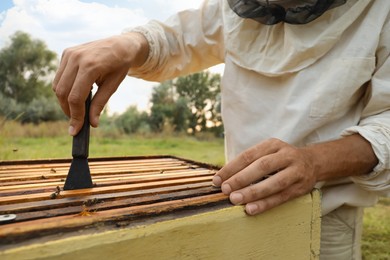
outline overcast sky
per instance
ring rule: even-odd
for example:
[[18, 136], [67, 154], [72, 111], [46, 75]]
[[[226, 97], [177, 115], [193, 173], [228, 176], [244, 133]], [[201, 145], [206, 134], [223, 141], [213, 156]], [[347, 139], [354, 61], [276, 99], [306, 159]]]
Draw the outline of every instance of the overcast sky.
[[[49, 48], [57, 53], [59, 58], [64, 49], [71, 46], [121, 33], [126, 28], [146, 23], [150, 19], [164, 20], [177, 11], [187, 8], [195, 8], [199, 6], [202, 0], [86, 0], [0, 0], [0, 48], [7, 44], [10, 35], [19, 30], [27, 32], [34, 38], [43, 40]], [[152, 87], [159, 83], [149, 82], [127, 77], [118, 90], [112, 97], [109, 103], [110, 112], [123, 112], [129, 105], [136, 105], [140, 110], [147, 109]]]

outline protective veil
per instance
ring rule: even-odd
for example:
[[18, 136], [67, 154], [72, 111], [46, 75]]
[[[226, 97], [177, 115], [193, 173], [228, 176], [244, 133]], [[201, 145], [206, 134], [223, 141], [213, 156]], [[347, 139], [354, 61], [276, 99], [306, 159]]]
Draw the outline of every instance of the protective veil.
[[329, 9], [345, 4], [346, 0], [227, 0], [232, 10], [238, 15], [243, 18], [248, 18], [253, 19], [263, 24], [270, 25], [276, 24], [280, 22], [284, 22], [292, 24], [306, 24], [316, 19]]

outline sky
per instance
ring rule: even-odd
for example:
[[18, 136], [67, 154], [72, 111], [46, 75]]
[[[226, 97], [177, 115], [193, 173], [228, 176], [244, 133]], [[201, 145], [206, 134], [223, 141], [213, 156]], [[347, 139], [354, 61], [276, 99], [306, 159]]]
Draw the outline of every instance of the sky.
[[[64, 49], [87, 42], [119, 34], [126, 29], [135, 26], [144, 24], [151, 19], [164, 20], [177, 11], [188, 8], [197, 8], [203, 0], [93, 0], [0, 0], [0, 49], [9, 43], [9, 37], [18, 30], [29, 33], [33, 38], [43, 40], [49, 49], [57, 53], [59, 60]], [[139, 110], [147, 110], [149, 106], [149, 100], [153, 86], [159, 85], [157, 82], [149, 82], [134, 78], [126, 77], [115, 94], [110, 99], [108, 107], [110, 113], [120, 113], [126, 110], [130, 105], [136, 105]], [[220, 66], [211, 71], [217, 72], [221, 71]]]

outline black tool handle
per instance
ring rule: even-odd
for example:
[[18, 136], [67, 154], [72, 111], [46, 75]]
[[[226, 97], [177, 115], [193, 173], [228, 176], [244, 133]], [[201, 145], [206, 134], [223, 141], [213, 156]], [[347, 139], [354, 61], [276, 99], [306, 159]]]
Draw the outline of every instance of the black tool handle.
[[73, 159], [74, 158], [88, 158], [89, 152], [89, 142], [90, 130], [89, 113], [91, 101], [92, 93], [91, 91], [85, 103], [85, 114], [83, 126], [77, 135], [73, 137], [72, 152]]

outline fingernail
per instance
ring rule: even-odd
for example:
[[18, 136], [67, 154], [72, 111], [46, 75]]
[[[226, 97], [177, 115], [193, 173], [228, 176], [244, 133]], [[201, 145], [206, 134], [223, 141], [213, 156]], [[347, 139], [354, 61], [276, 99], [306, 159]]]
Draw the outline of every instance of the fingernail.
[[221, 177], [215, 175], [212, 180], [214, 186], [220, 187], [222, 183], [222, 181]]
[[252, 215], [256, 214], [258, 210], [258, 206], [255, 204], [247, 204], [245, 208], [247, 213], [250, 215]]
[[230, 200], [233, 204], [237, 205], [242, 203], [243, 199], [243, 195], [241, 193], [233, 192], [235, 193], [231, 193], [230, 196]]
[[222, 184], [221, 189], [223, 193], [227, 195], [231, 193], [232, 189], [231, 189], [230, 185], [225, 183], [226, 184]]
[[97, 128], [99, 124], [99, 116], [94, 116], [92, 121], [91, 119], [91, 125], [95, 128]]
[[68, 131], [69, 135], [74, 136], [75, 134], [75, 128], [73, 126], [69, 126], [69, 127]]

